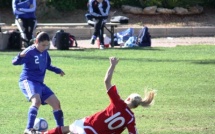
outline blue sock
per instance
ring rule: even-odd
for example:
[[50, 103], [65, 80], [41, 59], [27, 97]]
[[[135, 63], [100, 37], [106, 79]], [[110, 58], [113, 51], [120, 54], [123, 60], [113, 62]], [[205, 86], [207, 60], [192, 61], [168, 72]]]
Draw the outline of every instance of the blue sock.
[[54, 111], [53, 113], [56, 123], [58, 127], [60, 126], [64, 126], [64, 122], [63, 111], [61, 110], [56, 110], [58, 111]]
[[34, 106], [31, 106], [29, 109], [28, 114], [28, 118], [27, 127], [26, 128], [28, 129], [33, 128], [34, 122], [37, 116], [37, 114], [38, 108]]
[[97, 36], [93, 35], [92, 38], [92, 39], [96, 40]]

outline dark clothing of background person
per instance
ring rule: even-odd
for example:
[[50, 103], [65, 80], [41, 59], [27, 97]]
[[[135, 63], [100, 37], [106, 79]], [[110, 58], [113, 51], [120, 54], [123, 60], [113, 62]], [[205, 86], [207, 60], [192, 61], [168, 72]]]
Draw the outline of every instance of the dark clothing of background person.
[[95, 44], [94, 43], [97, 37], [99, 37], [100, 43], [100, 45], [104, 45], [104, 39], [103, 35], [104, 31], [104, 26], [106, 22], [106, 20], [108, 17], [109, 12], [110, 8], [110, 5], [109, 0], [89, 0], [88, 5], [89, 11], [90, 12], [86, 14], [86, 18], [90, 21], [94, 21], [95, 22], [94, 27], [94, 31], [93, 35], [91, 39], [91, 44]]
[[25, 43], [25, 47], [29, 46], [29, 43], [30, 41], [33, 37], [33, 33], [36, 27], [37, 22], [35, 13], [36, 11], [36, 0], [13, 0], [12, 3], [13, 12], [15, 16], [15, 23], [17, 26], [21, 34], [21, 36], [23, 40]]

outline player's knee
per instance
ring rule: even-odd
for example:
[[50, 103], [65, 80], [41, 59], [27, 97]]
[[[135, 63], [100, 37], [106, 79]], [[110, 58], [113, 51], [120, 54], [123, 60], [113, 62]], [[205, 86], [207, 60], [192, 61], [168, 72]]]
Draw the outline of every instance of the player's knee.
[[60, 110], [61, 109], [61, 105], [59, 100], [58, 99], [54, 101], [51, 106], [52, 106], [54, 110]]
[[61, 109], [61, 105], [59, 99], [56, 104], [56, 108], [54, 109]]
[[33, 105], [39, 108], [39, 107], [41, 104], [41, 100], [39, 94], [34, 94], [36, 95], [32, 96], [31, 100], [32, 104]]

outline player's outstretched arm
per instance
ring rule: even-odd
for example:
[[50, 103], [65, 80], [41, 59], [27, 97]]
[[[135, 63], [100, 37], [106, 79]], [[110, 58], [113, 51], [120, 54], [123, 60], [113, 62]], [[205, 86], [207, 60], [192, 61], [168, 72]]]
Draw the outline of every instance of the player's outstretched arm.
[[26, 52], [24, 49], [22, 52], [18, 54], [14, 59], [13, 57], [12, 64], [15, 65], [20, 65], [24, 64], [26, 59], [23, 58], [26, 56]]
[[112, 77], [115, 67], [117, 64], [119, 60], [120, 59], [118, 59], [115, 57], [111, 57], [109, 58], [110, 62], [110, 65], [106, 73], [104, 80], [106, 88], [108, 91], [112, 86], [111, 82], [112, 78]]

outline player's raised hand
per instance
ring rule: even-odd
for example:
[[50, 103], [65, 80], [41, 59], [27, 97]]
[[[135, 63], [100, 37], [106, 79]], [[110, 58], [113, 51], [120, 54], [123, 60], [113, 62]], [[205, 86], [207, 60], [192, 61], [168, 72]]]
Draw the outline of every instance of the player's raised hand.
[[115, 65], [118, 63], [119, 59], [115, 57], [110, 57], [109, 60], [110, 60], [110, 64]]
[[61, 70], [60, 76], [64, 76], [66, 74], [62, 71]]

